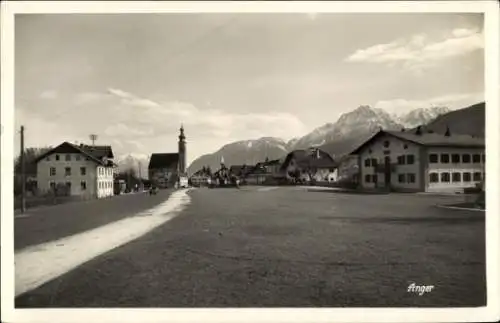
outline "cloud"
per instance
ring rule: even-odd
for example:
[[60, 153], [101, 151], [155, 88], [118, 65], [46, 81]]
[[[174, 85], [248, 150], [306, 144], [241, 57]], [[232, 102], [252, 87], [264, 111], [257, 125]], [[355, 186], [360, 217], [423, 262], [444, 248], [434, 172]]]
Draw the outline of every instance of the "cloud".
[[43, 91], [40, 95], [40, 98], [45, 99], [54, 99], [58, 97], [58, 93], [56, 91], [52, 90], [45, 90], [47, 91]]
[[159, 107], [159, 104], [150, 100], [141, 98], [135, 95], [122, 90], [110, 88], [109, 90], [108, 88], [108, 93], [121, 99], [123, 104], [127, 104], [132, 106], [143, 107]]
[[364, 49], [359, 49], [345, 59], [346, 61], [351, 62], [383, 63], [392, 66], [400, 64], [407, 69], [418, 73], [423, 69], [433, 66], [439, 62], [449, 58], [461, 56], [484, 48], [484, 34], [475, 29], [458, 28], [449, 32], [446, 38], [438, 41], [430, 39], [428, 35], [424, 34], [417, 34], [408, 39], [401, 39], [395, 40], [389, 43], [375, 45]]
[[[29, 112], [22, 108], [16, 108], [14, 112], [15, 123], [16, 129], [19, 129], [21, 125], [25, 125], [25, 147], [36, 147], [55, 146], [65, 141], [74, 142], [78, 140], [86, 139], [75, 135], [73, 126], [65, 123], [58, 123], [44, 118], [34, 113]], [[19, 149], [19, 140], [16, 135], [15, 147], [16, 145], [16, 153]]]
[[148, 137], [162, 135], [176, 134], [181, 123], [191, 128], [192, 133], [198, 131], [210, 136], [229, 139], [234, 138], [245, 138], [251, 135], [274, 136], [288, 137], [296, 132], [300, 134], [305, 131], [305, 126], [296, 116], [286, 113], [229, 113], [211, 106], [201, 109], [190, 103], [178, 101], [158, 102], [135, 95], [119, 89], [111, 89], [107, 91], [119, 99], [121, 103], [116, 107], [116, 123], [105, 128], [106, 135], [115, 136]]
[[228, 112], [212, 104], [201, 108], [189, 102], [175, 101], [158, 101], [147, 98], [116, 88], [110, 88], [101, 92], [86, 92], [74, 95], [71, 102], [57, 100], [47, 109], [38, 110], [20, 115], [19, 119], [28, 124], [27, 129], [37, 128], [31, 133], [36, 133], [38, 137], [35, 145], [56, 144], [66, 140], [88, 142], [88, 133], [96, 133], [99, 137], [98, 142], [102, 144], [112, 144], [116, 154], [165, 152], [177, 150], [177, 140], [180, 124], [184, 125], [189, 145], [188, 162], [202, 154], [209, 153], [232, 141], [270, 136], [279, 137], [286, 139], [301, 135], [307, 130], [302, 121], [292, 114], [275, 112], [257, 113], [252, 112], [240, 113]]
[[452, 110], [466, 107], [484, 100], [484, 93], [458, 93], [454, 94], [450, 94], [419, 100], [394, 99], [378, 101], [374, 106], [375, 108], [379, 108], [391, 113], [399, 114], [406, 113], [414, 109], [421, 108], [427, 108], [435, 106], [446, 107]]

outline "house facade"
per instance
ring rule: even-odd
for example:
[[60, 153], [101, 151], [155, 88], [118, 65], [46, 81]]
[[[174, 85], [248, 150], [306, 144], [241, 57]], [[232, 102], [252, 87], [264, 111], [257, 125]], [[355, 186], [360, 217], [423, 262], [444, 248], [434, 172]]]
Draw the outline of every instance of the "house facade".
[[37, 158], [37, 190], [42, 194], [52, 193], [60, 195], [75, 196], [80, 196], [83, 198], [102, 198], [112, 196], [114, 193], [113, 187], [114, 171], [115, 165], [112, 161], [114, 156], [110, 146], [99, 146], [77, 145], [65, 142]]
[[148, 173], [149, 179], [153, 186], [160, 188], [165, 188], [174, 187], [178, 179], [179, 153], [155, 153], [151, 155], [148, 167]]
[[203, 169], [196, 171], [190, 178], [191, 185], [199, 187], [200, 186], [205, 186], [209, 185], [209, 179], [212, 177], [208, 168], [203, 167]]
[[331, 156], [326, 152], [317, 148], [313, 148], [308, 150], [296, 150], [289, 153], [280, 167], [281, 171], [288, 180], [298, 180], [303, 182], [316, 181], [335, 181], [337, 177], [337, 173], [336, 171], [337, 165]]
[[441, 192], [450, 192], [459, 191], [467, 187], [472, 187], [481, 182], [484, 176], [485, 147], [483, 138], [477, 138], [464, 135], [450, 134], [423, 133], [420, 128], [414, 131], [385, 131], [381, 130], [351, 153], [358, 156], [360, 187], [365, 188], [391, 188], [403, 191]]
[[178, 145], [178, 153], [153, 153], [151, 156], [148, 167], [148, 173], [149, 179], [153, 185], [159, 188], [166, 188], [173, 187], [179, 184], [181, 177], [187, 179], [186, 164], [186, 139], [183, 126], [181, 126], [180, 131]]

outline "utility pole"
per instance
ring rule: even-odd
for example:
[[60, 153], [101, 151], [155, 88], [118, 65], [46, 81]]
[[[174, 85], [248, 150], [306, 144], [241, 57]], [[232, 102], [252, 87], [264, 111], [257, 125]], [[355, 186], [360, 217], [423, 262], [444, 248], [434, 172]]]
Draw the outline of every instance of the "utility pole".
[[25, 164], [24, 133], [24, 126], [21, 126], [20, 135], [20, 139], [21, 141], [20, 146], [21, 152], [20, 150], [21, 182], [21, 213], [24, 213], [26, 204], [25, 205], [26, 199], [26, 187], [25, 168]]
[[139, 171], [138, 169], [139, 175], [139, 181], [140, 179], [139, 188], [142, 192], [143, 190], [143, 186], [142, 173], [142, 169], [141, 171], [142, 165], [140, 160], [138, 163]]

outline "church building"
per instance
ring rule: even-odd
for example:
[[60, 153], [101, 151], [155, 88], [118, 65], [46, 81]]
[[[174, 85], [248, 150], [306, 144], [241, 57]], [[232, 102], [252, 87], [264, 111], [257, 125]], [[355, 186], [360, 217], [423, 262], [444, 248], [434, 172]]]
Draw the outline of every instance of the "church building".
[[149, 178], [152, 184], [159, 188], [170, 188], [175, 186], [179, 181], [181, 177], [187, 177], [186, 166], [186, 139], [183, 126], [181, 126], [180, 131], [178, 145], [178, 153], [153, 153], [151, 156], [148, 167], [148, 172]]

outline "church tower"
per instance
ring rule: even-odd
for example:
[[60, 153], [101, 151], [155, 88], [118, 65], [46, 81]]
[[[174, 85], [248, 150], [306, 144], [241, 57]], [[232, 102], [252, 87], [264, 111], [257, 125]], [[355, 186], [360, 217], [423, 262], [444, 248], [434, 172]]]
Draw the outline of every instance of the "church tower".
[[180, 176], [186, 175], [186, 144], [185, 140], [186, 138], [184, 134], [184, 129], [182, 125], [181, 125], [179, 137], [178, 147], [179, 161], [178, 165], [179, 169], [179, 175], [182, 175]]

